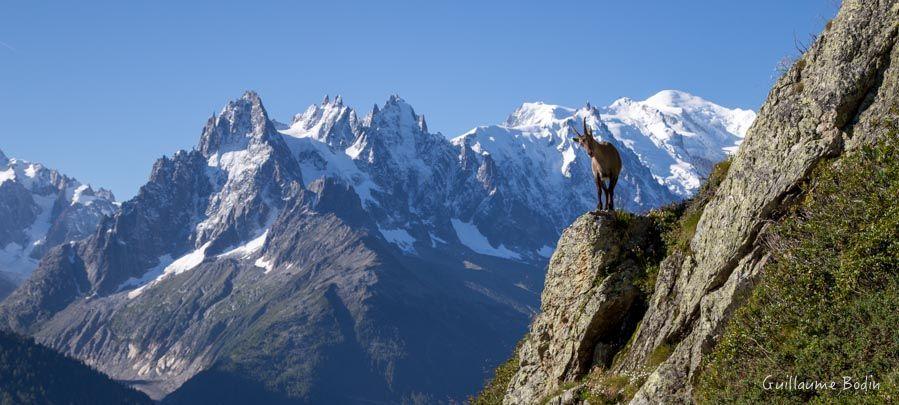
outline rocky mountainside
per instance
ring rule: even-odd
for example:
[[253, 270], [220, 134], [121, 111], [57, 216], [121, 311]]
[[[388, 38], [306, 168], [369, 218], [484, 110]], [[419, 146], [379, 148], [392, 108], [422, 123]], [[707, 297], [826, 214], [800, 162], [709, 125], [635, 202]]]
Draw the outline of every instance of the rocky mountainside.
[[[480, 127], [451, 141], [429, 131], [424, 117], [396, 95], [360, 119], [339, 97], [311, 107], [284, 126], [270, 119], [258, 95], [248, 92], [208, 119], [196, 148], [157, 160], [147, 183], [111, 217], [104, 218], [86, 238], [50, 249], [31, 277], [0, 305], [2, 323], [145, 391], [152, 397], [174, 403], [190, 403], [211, 398], [240, 403], [240, 395], [226, 395], [223, 386], [245, 386], [252, 396], [276, 401], [341, 402], [452, 402], [475, 390], [488, 372], [510, 349], [536, 308], [543, 267], [563, 226], [596, 204], [588, 160], [570, 141], [571, 128], [586, 119], [598, 135], [621, 147], [626, 167], [618, 195], [623, 206], [642, 211], [681, 198], [674, 188], [644, 163], [647, 149], [633, 150], [603, 123], [602, 111], [590, 106], [577, 110], [526, 103], [502, 125]], [[694, 127], [680, 126], [669, 131], [672, 139], [718, 137]], [[696, 176], [702, 176], [701, 161], [686, 152], [678, 152]], [[736, 133], [710, 154], [721, 154], [742, 136]], [[716, 119], [724, 121], [735, 112], [715, 106]]]
[[7, 157], [0, 150], [0, 301], [10, 292], [10, 288], [20, 284], [36, 268], [41, 257], [54, 246], [80, 239], [92, 233], [104, 216], [111, 216], [117, 209], [112, 193], [104, 189], [94, 190], [89, 186], [40, 164]]
[[[745, 302], [771, 257], [770, 245], [766, 238], [774, 221], [789, 213], [789, 207], [801, 199], [801, 185], [808, 181], [815, 168], [841, 156], [882, 141], [887, 136], [899, 102], [899, 81], [897, 37], [899, 3], [856, 0], [844, 2], [837, 17], [829, 23], [818, 39], [776, 84], [732, 161], [722, 167], [727, 175], [685, 213], [680, 223], [682, 243], [670, 247], [667, 257], [654, 264], [650, 260], [638, 266], [648, 273], [657, 271], [657, 278], [637, 323], [629, 320], [634, 283], [634, 265], [621, 264], [622, 254], [640, 241], [639, 232], [615, 230], [615, 220], [581, 218], [566, 231], [550, 263], [541, 309], [519, 351], [517, 371], [508, 379], [503, 402], [508, 404], [553, 403], [580, 403], [594, 393], [585, 391], [584, 385], [617, 386], [633, 404], [694, 402], [694, 387], [707, 355], [714, 349], [729, 319]], [[625, 328], [624, 340], [618, 328]], [[609, 327], [607, 319], [617, 322]]]

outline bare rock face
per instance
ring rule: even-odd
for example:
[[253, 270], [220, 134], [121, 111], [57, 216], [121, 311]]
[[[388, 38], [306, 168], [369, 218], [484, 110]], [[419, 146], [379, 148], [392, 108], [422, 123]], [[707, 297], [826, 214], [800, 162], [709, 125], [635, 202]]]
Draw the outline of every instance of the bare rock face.
[[563, 233], [548, 268], [540, 313], [535, 319], [519, 353], [520, 368], [513, 378], [504, 400], [505, 404], [530, 404], [539, 402], [560, 388], [563, 383], [576, 380], [588, 373], [594, 364], [608, 367], [614, 350], [623, 344], [643, 310], [638, 304], [640, 291], [635, 285], [635, 279], [643, 273], [635, 252], [643, 252], [652, 241], [650, 234], [651, 221], [644, 217], [629, 217], [622, 219], [585, 214], [580, 217]]
[[846, 0], [838, 15], [809, 50], [774, 87], [733, 162], [727, 177], [704, 210], [690, 245], [691, 255], [666, 260], [661, 269], [653, 298], [630, 349], [617, 372], [637, 370], [654, 350], [662, 344], [675, 345], [672, 355], [654, 371], [633, 399], [634, 403], [692, 402], [691, 383], [704, 356], [713, 348], [726, 321], [743, 300], [762, 268], [767, 256], [758, 236], [765, 232], [765, 225], [794, 194], [796, 187], [822, 159], [834, 157], [861, 144], [875, 142], [884, 130], [877, 125], [896, 106], [899, 52], [895, 46], [899, 24], [899, 1]]

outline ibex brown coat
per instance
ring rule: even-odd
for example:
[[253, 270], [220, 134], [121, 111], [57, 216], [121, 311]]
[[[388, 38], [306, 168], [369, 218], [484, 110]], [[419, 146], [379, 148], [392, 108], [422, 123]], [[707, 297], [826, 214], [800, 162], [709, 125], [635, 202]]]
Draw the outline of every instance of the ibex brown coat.
[[[581, 145], [587, 152], [591, 159], [591, 164], [598, 196], [597, 210], [614, 210], [614, 191], [622, 166], [621, 158], [617, 150], [611, 143], [597, 141], [593, 136], [593, 132], [587, 125], [585, 116], [583, 123], [584, 135], [577, 133], [573, 126], [571, 127], [578, 136], [572, 139]], [[602, 204], [602, 198], [604, 192], [606, 200], [605, 208]], [[608, 180], [608, 186], [605, 185], [604, 180]]]

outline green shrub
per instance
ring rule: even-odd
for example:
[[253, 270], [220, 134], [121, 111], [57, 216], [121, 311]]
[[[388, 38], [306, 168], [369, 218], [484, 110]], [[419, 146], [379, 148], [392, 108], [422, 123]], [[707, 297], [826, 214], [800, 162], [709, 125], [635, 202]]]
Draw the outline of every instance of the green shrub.
[[[899, 142], [895, 132], [877, 147], [866, 148], [834, 162], [827, 162], [816, 169], [804, 189], [804, 196], [799, 205], [765, 237], [772, 254], [758, 285], [725, 328], [721, 341], [710, 355], [698, 381], [696, 400], [709, 403], [754, 402], [856, 402], [885, 403], [898, 400], [896, 380], [899, 375], [899, 203]], [[799, 381], [837, 381], [838, 389], [786, 390], [765, 390], [762, 384], [768, 374], [777, 383], [796, 375]], [[842, 390], [843, 376], [859, 379], [871, 376], [881, 387], [865, 391]]]

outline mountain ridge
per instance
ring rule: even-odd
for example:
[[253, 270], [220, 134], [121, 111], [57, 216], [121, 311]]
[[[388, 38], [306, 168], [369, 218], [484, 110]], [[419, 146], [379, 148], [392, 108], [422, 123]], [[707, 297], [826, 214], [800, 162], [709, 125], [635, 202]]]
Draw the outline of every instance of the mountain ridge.
[[[90, 186], [39, 163], [8, 157], [0, 150], [0, 277], [7, 283], [18, 285], [36, 268], [42, 255], [55, 246], [82, 238], [90, 234], [104, 217], [111, 216], [118, 208], [112, 193], [102, 188], [95, 190]], [[4, 289], [0, 289], [0, 301], [5, 297]]]

